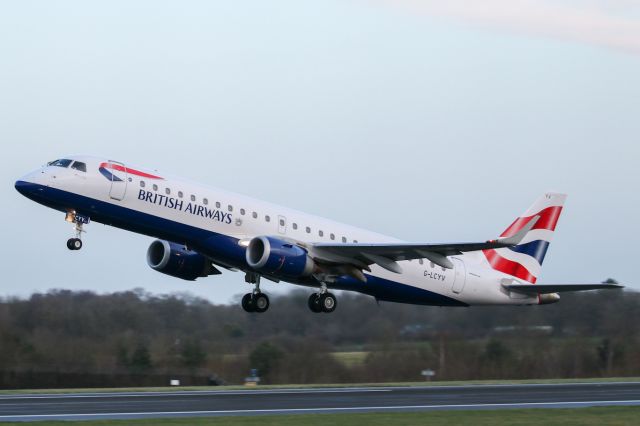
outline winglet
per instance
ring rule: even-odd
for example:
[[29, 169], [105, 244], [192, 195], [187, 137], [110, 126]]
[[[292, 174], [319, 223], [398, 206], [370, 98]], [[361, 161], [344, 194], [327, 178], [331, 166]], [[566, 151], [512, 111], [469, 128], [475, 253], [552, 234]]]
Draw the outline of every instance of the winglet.
[[519, 231], [515, 234], [513, 236], [490, 241], [488, 242], [497, 243], [506, 246], [515, 246], [519, 244], [524, 238], [533, 228], [539, 220], [541, 216], [535, 216]]

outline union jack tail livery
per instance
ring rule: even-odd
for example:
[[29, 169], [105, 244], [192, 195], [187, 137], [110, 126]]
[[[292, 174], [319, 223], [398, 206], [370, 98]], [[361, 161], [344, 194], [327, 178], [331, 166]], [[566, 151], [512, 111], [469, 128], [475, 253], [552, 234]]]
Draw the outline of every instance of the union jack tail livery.
[[565, 202], [567, 194], [548, 193], [541, 197], [520, 217], [515, 220], [500, 236], [507, 238], [513, 236], [537, 216], [539, 218], [531, 230], [526, 235], [519, 245], [511, 247], [492, 250], [484, 250], [484, 254], [493, 269], [534, 284], [540, 275], [543, 262]]

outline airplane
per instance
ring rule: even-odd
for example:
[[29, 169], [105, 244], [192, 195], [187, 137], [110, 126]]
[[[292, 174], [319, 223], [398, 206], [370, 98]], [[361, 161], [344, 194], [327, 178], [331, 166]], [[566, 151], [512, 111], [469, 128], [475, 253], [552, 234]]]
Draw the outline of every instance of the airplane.
[[276, 282], [282, 281], [317, 289], [308, 298], [308, 308], [315, 313], [331, 313], [337, 308], [337, 298], [330, 290], [357, 291], [382, 301], [435, 306], [518, 305], [541, 305], [559, 302], [559, 292], [624, 288], [616, 284], [536, 284], [566, 198], [565, 194], [547, 193], [540, 197], [497, 238], [479, 242], [447, 243], [415, 243], [403, 241], [241, 195], [213, 188], [109, 159], [89, 156], [69, 156], [50, 162], [16, 181], [15, 190], [31, 200], [64, 213], [66, 221], [74, 224], [74, 236], [66, 242], [70, 250], [82, 249], [84, 227], [93, 221], [156, 238], [149, 246], [146, 257], [148, 265], [158, 272], [189, 281], [222, 273], [220, 269], [244, 272], [246, 282], [253, 285], [253, 290], [243, 296], [241, 304], [245, 312], [264, 313], [270, 308], [269, 298], [260, 288], [261, 278]]

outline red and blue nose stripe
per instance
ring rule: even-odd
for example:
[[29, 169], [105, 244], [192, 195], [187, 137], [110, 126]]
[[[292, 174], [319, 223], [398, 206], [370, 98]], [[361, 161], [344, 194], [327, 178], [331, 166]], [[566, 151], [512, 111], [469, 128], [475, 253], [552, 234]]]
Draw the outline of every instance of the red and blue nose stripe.
[[114, 181], [119, 182], [123, 180], [110, 171], [113, 170], [149, 179], [162, 180], [164, 179], [158, 176], [147, 173], [123, 166], [118, 164], [110, 163], [101, 163], [99, 167], [100, 173], [104, 176], [110, 181]]

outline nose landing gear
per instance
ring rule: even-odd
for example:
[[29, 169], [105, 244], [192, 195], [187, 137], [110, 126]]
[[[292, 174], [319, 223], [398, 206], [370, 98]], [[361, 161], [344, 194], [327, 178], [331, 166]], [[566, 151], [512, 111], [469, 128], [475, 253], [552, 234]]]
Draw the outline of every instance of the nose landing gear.
[[67, 248], [72, 251], [79, 250], [82, 248], [82, 243], [81, 239], [77, 238], [72, 238], [67, 241]]
[[73, 210], [66, 213], [66, 221], [69, 222], [74, 223], [75, 238], [70, 238], [67, 242], [67, 248], [73, 251], [82, 249], [83, 244], [81, 238], [82, 233], [87, 232], [83, 230], [83, 224], [88, 224], [90, 220], [88, 217], [76, 214]]

